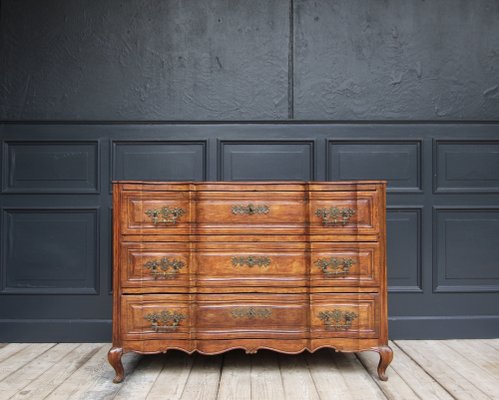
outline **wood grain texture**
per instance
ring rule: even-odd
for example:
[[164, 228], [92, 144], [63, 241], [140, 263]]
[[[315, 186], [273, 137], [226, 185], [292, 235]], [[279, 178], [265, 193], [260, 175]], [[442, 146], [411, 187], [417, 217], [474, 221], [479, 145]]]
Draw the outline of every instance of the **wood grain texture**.
[[[494, 367], [497, 359], [494, 340], [411, 341], [389, 342], [396, 356], [388, 374], [391, 381], [385, 382], [378, 379], [376, 370], [379, 358], [375, 351], [363, 352], [356, 355], [324, 349], [318, 350], [314, 354], [280, 355], [273, 351], [262, 350], [253, 355], [247, 355], [239, 349], [217, 356], [190, 355], [174, 350], [154, 356], [124, 355], [123, 361], [129, 375], [121, 385], [112, 384], [114, 372], [107, 364], [104, 356], [110, 344], [73, 344], [56, 345], [45, 351], [31, 351], [31, 357], [21, 352], [11, 353], [9, 363], [26, 366], [17, 369], [0, 381], [2, 392], [0, 397], [20, 400], [61, 399], [78, 399], [109, 400], [115, 398], [128, 398], [153, 400], [202, 398], [217, 399], [285, 400], [295, 398], [343, 399], [347, 400], [370, 399], [469, 399], [472, 392], [480, 390], [482, 398], [497, 398], [495, 387], [490, 385], [499, 379], [499, 372]], [[449, 368], [454, 362], [452, 354], [445, 365], [440, 364], [440, 356], [414, 359], [402, 349], [412, 347], [416, 352], [428, 352], [429, 344], [436, 353], [467, 347], [457, 367]], [[465, 392], [449, 391], [456, 381], [468, 386], [473, 385]], [[476, 359], [466, 356], [470, 348], [481, 354]], [[469, 378], [463, 381], [463, 373], [473, 377], [484, 375], [481, 379]], [[31, 344], [31, 350], [35, 349], [44, 345]]]
[[191, 372], [192, 366], [196, 356], [190, 356], [181, 352], [173, 351], [164, 356], [164, 362], [161, 370], [147, 396], [147, 400], [179, 399], [183, 392]]
[[[54, 363], [44, 372], [27, 384], [12, 397], [12, 399], [19, 400], [38, 400], [45, 399], [49, 394], [53, 392], [68, 379], [100, 350], [107, 350], [107, 345], [90, 343], [79, 344], [79, 345], [60, 360]], [[106, 375], [106, 380], [109, 384], [109, 379]]]
[[290, 356], [278, 355], [279, 365], [281, 373], [285, 395], [285, 399], [296, 400], [306, 399], [313, 400], [320, 400], [319, 395], [314, 381], [304, 358], [300, 355], [294, 356]]
[[[381, 355], [379, 377], [385, 380], [385, 371], [391, 360], [387, 344], [387, 319], [385, 245], [385, 183], [380, 181], [337, 182], [117, 182], [113, 187], [114, 225], [114, 278], [113, 345], [110, 360], [117, 373], [116, 382], [121, 381], [120, 350], [149, 354], [176, 349], [189, 353], [216, 354], [236, 349], [251, 353], [266, 349], [289, 354], [328, 347], [347, 352], [374, 350]], [[231, 357], [234, 373], [240, 373], [239, 362]], [[183, 210], [175, 215], [171, 210]]]
[[[488, 393], [489, 385], [486, 387], [482, 386], [481, 374], [476, 369], [470, 368], [470, 362], [449, 349], [445, 349], [435, 341], [429, 341], [423, 340], [416, 343], [409, 341], [402, 340], [396, 342], [403, 351], [416, 362], [420, 365], [424, 365], [427, 372], [436, 380], [453, 396], [457, 399], [491, 399]], [[494, 393], [497, 389], [497, 383], [492, 389]]]
[[[0, 380], [3, 380], [19, 369], [24, 367], [34, 358], [35, 358], [40, 356], [56, 345], [53, 343], [45, 343], [41, 344], [31, 344], [27, 346], [19, 345], [18, 346], [14, 345], [12, 347], [13, 352], [7, 351], [4, 354], [4, 358], [0, 362]], [[12, 354], [16, 357], [11, 358]]]
[[13, 372], [0, 382], [0, 392], [4, 398], [8, 398], [12, 396], [35, 380], [52, 366], [59, 362], [67, 356], [78, 347], [78, 344], [68, 343], [59, 343], [37, 356], [32, 358], [27, 364]]

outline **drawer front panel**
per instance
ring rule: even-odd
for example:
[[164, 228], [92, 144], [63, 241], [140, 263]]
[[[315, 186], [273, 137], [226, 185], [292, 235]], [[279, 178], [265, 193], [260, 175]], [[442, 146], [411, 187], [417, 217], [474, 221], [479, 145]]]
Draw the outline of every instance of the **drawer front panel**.
[[306, 294], [284, 294], [280, 295], [274, 294], [267, 295], [257, 294], [246, 295], [242, 294], [233, 294], [231, 295], [198, 295], [196, 310], [196, 338], [200, 339], [245, 338], [301, 338], [306, 336], [308, 304]]
[[310, 233], [316, 235], [325, 235], [330, 234], [339, 236], [344, 235], [375, 234], [379, 233], [380, 227], [380, 212], [379, 208], [381, 203], [376, 197], [379, 197], [380, 192], [375, 191], [369, 192], [316, 192], [310, 194], [310, 206], [309, 210], [310, 218]]
[[380, 247], [379, 243], [311, 243], [310, 268], [310, 284], [313, 286], [379, 286], [380, 282], [379, 270], [382, 262]]
[[378, 294], [331, 294], [310, 294], [310, 309], [311, 337], [316, 338], [341, 337], [379, 338], [380, 313], [380, 303]]
[[259, 192], [253, 193], [249, 192], [199, 192], [197, 196], [197, 232], [201, 234], [206, 233], [224, 234], [228, 233], [249, 234], [291, 233], [302, 234], [306, 231], [304, 226], [307, 211], [304, 193], [300, 192], [283, 192], [265, 193]]
[[121, 331], [124, 339], [134, 340], [149, 339], [189, 339], [192, 320], [190, 302], [190, 295], [170, 294], [162, 295], [123, 295], [121, 298]]
[[145, 192], [125, 192], [123, 195], [123, 212], [121, 215], [121, 233], [126, 234], [138, 234], [142, 235], [153, 234], [167, 234], [165, 235], [189, 234], [192, 218], [189, 197], [189, 192]]
[[124, 242], [121, 246], [120, 253], [121, 275], [121, 283], [122, 287], [142, 287], [153, 286], [158, 287], [189, 286], [189, 278], [192, 268], [190, 257], [189, 245], [182, 243], [169, 244], [167, 243], [144, 243]]
[[200, 244], [194, 256], [197, 274], [196, 281], [199, 286], [272, 286], [276, 287], [305, 286], [308, 281], [307, 271], [308, 255], [305, 250], [305, 245], [300, 243], [294, 244], [281, 244], [263, 243], [258, 246], [254, 244], [238, 244], [234, 243], [217, 246]]

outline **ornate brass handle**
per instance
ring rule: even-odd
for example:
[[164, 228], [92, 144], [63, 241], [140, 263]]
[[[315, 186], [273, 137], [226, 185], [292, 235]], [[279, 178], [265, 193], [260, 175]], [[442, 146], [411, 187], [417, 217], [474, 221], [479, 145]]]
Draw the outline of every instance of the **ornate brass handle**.
[[232, 265], [236, 267], [239, 266], [246, 266], [250, 267], [250, 268], [254, 266], [265, 267], [269, 266], [271, 264], [271, 260], [269, 257], [261, 256], [234, 256], [236, 257], [232, 257]]
[[158, 209], [148, 209], [144, 213], [152, 219], [153, 224], [164, 223], [169, 223], [176, 224], [178, 219], [185, 214], [185, 210], [181, 208], [171, 208], [167, 206]]
[[327, 276], [331, 275], [334, 276], [339, 275], [348, 274], [349, 271], [352, 265], [355, 264], [354, 260], [351, 258], [338, 258], [333, 257], [329, 258], [325, 258], [317, 259], [314, 263], [317, 267], [321, 269], [323, 273]]
[[344, 226], [348, 223], [350, 218], [356, 213], [355, 209], [350, 208], [346, 208], [330, 207], [329, 209], [325, 208], [317, 209], [315, 214], [320, 218], [322, 218], [322, 222], [323, 226], [333, 226], [340, 225]]
[[354, 320], [358, 318], [358, 314], [354, 312], [346, 311], [342, 311], [338, 309], [333, 309], [319, 312], [318, 316], [324, 323], [326, 330], [337, 331], [346, 331], [350, 329]]
[[179, 312], [175, 311], [164, 310], [160, 312], [149, 313], [143, 318], [151, 322], [151, 329], [157, 332], [168, 331], [176, 330], [182, 320], [186, 319], [185, 315]]
[[164, 258], [149, 261], [144, 264], [144, 268], [148, 269], [155, 279], [162, 278], [174, 278], [178, 273], [185, 265], [183, 261], [175, 259], [170, 260], [168, 257], [162, 257]]
[[268, 308], [254, 307], [239, 307], [233, 309], [231, 313], [232, 318], [236, 319], [240, 318], [253, 319], [264, 319], [269, 318], [272, 314], [272, 310]]
[[264, 214], [268, 214], [270, 210], [269, 206], [264, 204], [260, 205], [256, 205], [251, 203], [247, 205], [236, 205], [232, 206], [232, 213], [236, 215], [245, 215]]

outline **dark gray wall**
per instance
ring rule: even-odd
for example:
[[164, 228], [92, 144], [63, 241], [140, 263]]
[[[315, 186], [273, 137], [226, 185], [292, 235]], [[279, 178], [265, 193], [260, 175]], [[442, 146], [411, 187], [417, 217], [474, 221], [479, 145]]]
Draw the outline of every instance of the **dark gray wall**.
[[210, 0], [206, 1], [184, 0], [112, 0], [104, 1], [82, 0], [1, 0], [0, 49], [0, 119], [7, 120], [284, 120], [290, 118], [310, 120], [499, 120], [499, 2], [495, 0], [380, 1], [338, 0], [309, 1], [305, 0]]
[[250, 180], [283, 179], [303, 180], [384, 179], [388, 181], [387, 240], [389, 297], [389, 330], [391, 338], [499, 337], [499, 123], [309, 124], [302, 123], [220, 124], [65, 124], [0, 124], [1, 167], [0, 216], [0, 341], [109, 341], [111, 333], [111, 179], [181, 180]]
[[497, 337], [499, 333], [499, 250], [499, 122], [499, 93], [499, 0], [370, 1], [354, 0], [206, 0], [104, 0], [0, 0], [0, 341], [51, 341], [110, 340], [111, 308], [111, 179], [218, 180], [274, 179], [326, 180], [347, 179], [387, 179], [389, 183], [387, 223], [388, 235], [390, 337]]

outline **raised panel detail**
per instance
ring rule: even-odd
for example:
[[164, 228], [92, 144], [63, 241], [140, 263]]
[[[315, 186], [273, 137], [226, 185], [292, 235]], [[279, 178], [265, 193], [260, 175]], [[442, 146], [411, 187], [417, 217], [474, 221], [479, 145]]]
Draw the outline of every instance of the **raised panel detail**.
[[387, 225], [387, 269], [389, 290], [392, 292], [418, 292], [422, 291], [421, 282], [422, 259], [421, 256], [421, 209], [402, 209], [392, 208], [387, 211], [386, 221]]
[[499, 141], [436, 141], [436, 177], [435, 188], [436, 192], [499, 192]]
[[55, 294], [80, 293], [93, 294], [97, 293], [98, 249], [98, 239], [97, 210], [93, 209], [4, 209], [3, 214], [4, 225], [3, 236], [3, 243], [4, 255], [2, 261], [2, 275], [4, 279], [3, 291], [10, 293], [45, 293]]
[[381, 179], [388, 180], [387, 190], [393, 192], [412, 192], [421, 190], [420, 151], [420, 141], [397, 142], [379, 141], [330, 141], [328, 148], [328, 180]]
[[98, 142], [4, 142], [4, 171], [2, 188], [4, 192], [21, 193], [63, 193], [98, 192]]
[[113, 142], [113, 179], [120, 180], [156, 180], [173, 181], [184, 180], [186, 181], [193, 180], [197, 181], [206, 179], [206, 147], [205, 142], [137, 142]]
[[435, 292], [470, 292], [499, 291], [499, 209], [436, 209], [435, 216], [436, 241], [435, 252], [436, 273]]
[[256, 180], [314, 180], [313, 165], [313, 142], [267, 142], [261, 141], [237, 142], [221, 141], [221, 175], [220, 180], [239, 180], [243, 181]]

